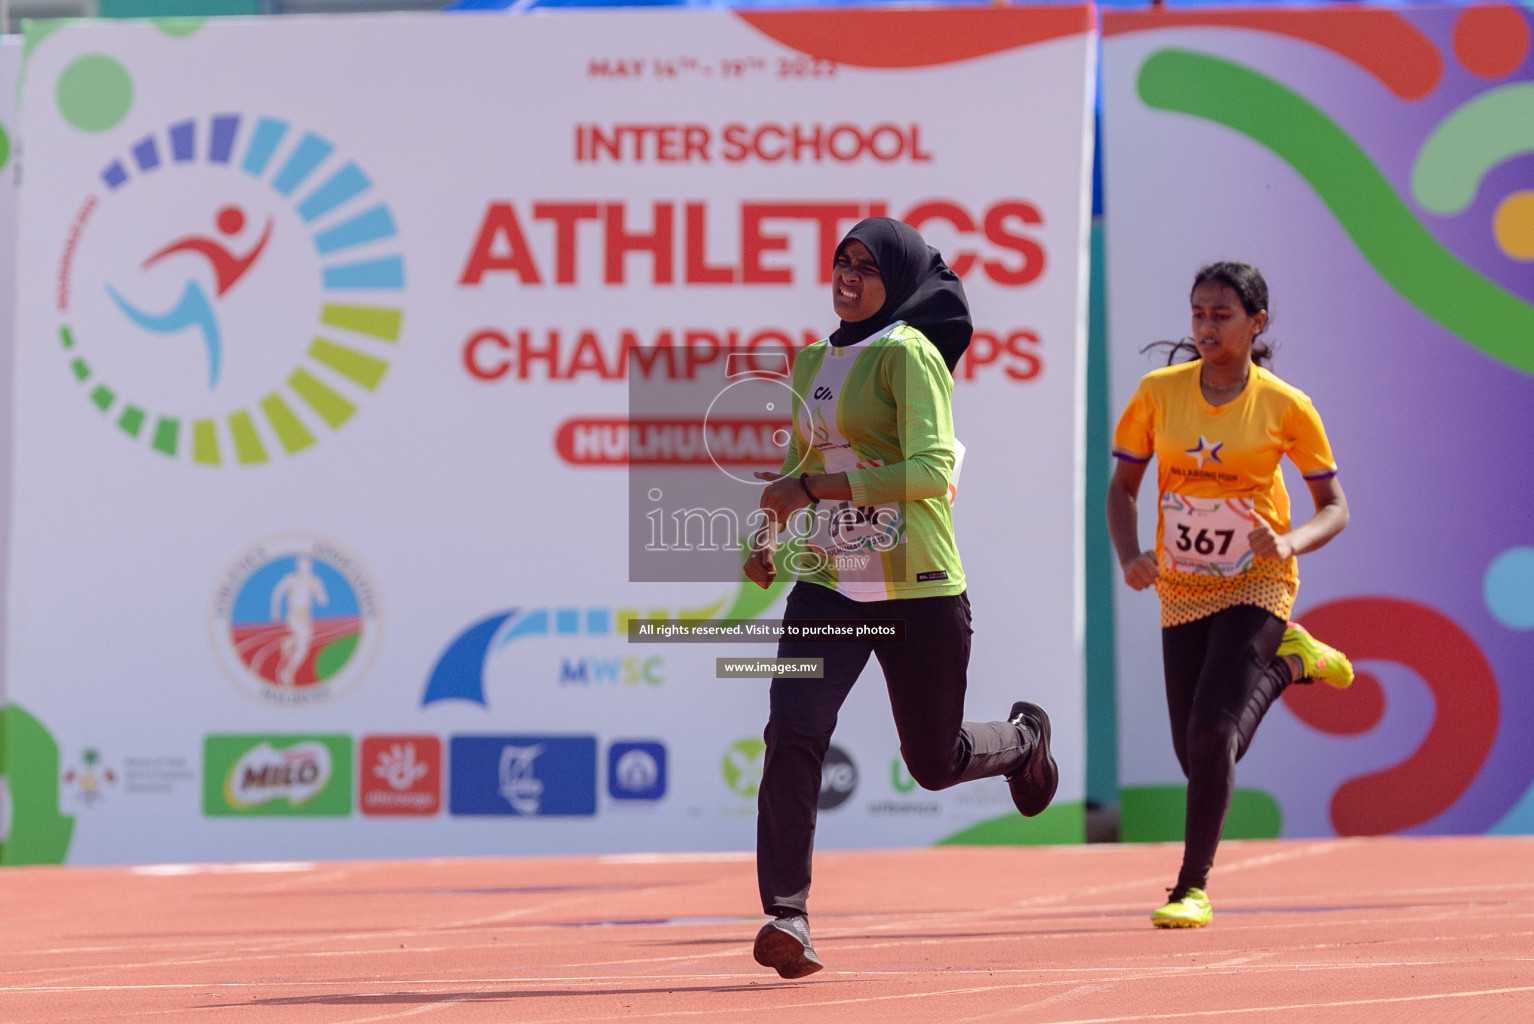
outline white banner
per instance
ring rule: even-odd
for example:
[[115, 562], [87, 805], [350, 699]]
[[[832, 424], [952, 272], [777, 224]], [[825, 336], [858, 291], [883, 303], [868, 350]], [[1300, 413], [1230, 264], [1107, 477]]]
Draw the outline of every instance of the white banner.
[[[1092, 36], [1088, 8], [755, 15], [649, 12], [508, 19], [471, 16], [212, 21], [188, 34], [147, 24], [72, 24], [37, 40], [25, 74], [26, 202], [23, 210], [10, 669], [17, 710], [7, 734], [39, 758], [56, 744], [55, 809], [40, 768], [28, 784], [33, 814], [5, 858], [71, 862], [750, 848], [768, 681], [716, 679], [716, 658], [776, 653], [765, 644], [627, 644], [632, 617], [774, 617], [782, 600], [743, 583], [629, 583], [625, 433], [632, 348], [660, 347], [647, 374], [720, 375], [728, 352], [818, 339], [834, 327], [827, 272], [831, 244], [860, 217], [883, 212], [913, 221], [964, 276], [978, 331], [953, 396], [959, 435], [968, 449], [956, 526], [975, 612], [969, 715], [994, 719], [1023, 697], [1050, 708], [1062, 774], [1058, 811], [1024, 829], [999, 779], [936, 795], [912, 789], [875, 667], [845, 706], [827, 773], [820, 846], [916, 845], [952, 838], [1080, 839], [1084, 774], [1079, 460]], [[911, 57], [891, 40], [952, 37]]]

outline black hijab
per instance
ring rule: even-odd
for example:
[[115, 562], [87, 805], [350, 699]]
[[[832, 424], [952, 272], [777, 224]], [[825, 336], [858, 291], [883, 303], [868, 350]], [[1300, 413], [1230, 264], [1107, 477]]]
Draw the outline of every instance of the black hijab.
[[899, 320], [921, 331], [939, 350], [951, 374], [971, 340], [973, 330], [969, 309], [961, 282], [936, 249], [928, 245], [917, 230], [903, 222], [885, 217], [872, 217], [857, 223], [837, 246], [837, 256], [852, 239], [866, 245], [880, 271], [887, 296], [883, 306], [866, 320], [855, 322], [841, 321], [838, 329], [829, 336], [830, 345], [842, 347], [860, 342]]

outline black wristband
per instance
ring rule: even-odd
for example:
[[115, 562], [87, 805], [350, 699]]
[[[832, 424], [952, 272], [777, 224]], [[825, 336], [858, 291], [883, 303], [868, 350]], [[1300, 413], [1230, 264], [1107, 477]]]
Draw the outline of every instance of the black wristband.
[[809, 499], [812, 506], [818, 504], [819, 499], [814, 496], [809, 487], [807, 481], [810, 473], [806, 472], [800, 474], [799, 481], [804, 492]]

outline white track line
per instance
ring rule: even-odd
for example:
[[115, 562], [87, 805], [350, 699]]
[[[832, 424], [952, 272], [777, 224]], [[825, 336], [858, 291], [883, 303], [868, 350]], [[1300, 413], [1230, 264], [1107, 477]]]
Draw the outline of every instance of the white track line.
[[1411, 1003], [1419, 1001], [1471, 998], [1529, 992], [1534, 992], [1534, 985], [1502, 988], [1406, 996], [1236, 1008], [1124, 1016], [1085, 1018], [1044, 1022], [1040, 1024], [1123, 1024], [1127, 1022], [1182, 1019], [1198, 1017], [1211, 1017], [1239, 1014], [1269, 1013], [1403, 1003]]
[[[872, 978], [939, 979], [944, 976], [1034, 976], [1037, 980], [992, 987], [1031, 987], [1092, 982], [1116, 982], [1218, 975], [1280, 974], [1293, 971], [1314, 972], [1369, 971], [1384, 969], [1420, 969], [1508, 963], [1534, 963], [1534, 957], [1526, 956], [1494, 959], [1468, 954], [1463, 958], [1402, 959], [1387, 961], [1342, 963], [1323, 961], [1281, 964], [1234, 963], [1128, 967], [1045, 967], [835, 971], [816, 979], [816, 984]], [[532, 975], [462, 978], [367, 979], [357, 978], [338, 979], [175, 982], [124, 984], [0, 986], [0, 995], [80, 992], [280, 989], [414, 987], [425, 989], [471, 986], [478, 992], [485, 986], [528, 986], [556, 984], [590, 986], [597, 995], [616, 984], [637, 985], [651, 982], [659, 989], [675, 988], [678, 983], [701, 981], [763, 980], [762, 972], [756, 970], [682, 974]], [[442, 992], [446, 996], [466, 993]]]
[[[64, 978], [55, 977], [54, 984], [105, 972], [141, 971], [162, 968], [248, 964], [260, 961], [282, 961], [295, 957], [336, 959], [354, 957], [395, 956], [402, 959], [439, 952], [497, 951], [513, 958], [521, 943], [513, 941], [451, 945], [413, 945], [405, 950], [374, 945], [356, 949], [292, 952], [290, 943], [274, 942], [266, 947], [287, 949], [282, 953], [259, 953], [254, 950], [238, 955], [117, 962], [71, 966]], [[1454, 935], [1429, 934], [1405, 936], [1388, 939], [1316, 943], [1265, 950], [1263, 957], [1335, 949], [1379, 948], [1407, 942], [1436, 941], [1471, 942], [1527, 937], [1534, 933], [1497, 931]], [[922, 939], [859, 941], [840, 940], [833, 931], [820, 936], [822, 949], [832, 948], [836, 954], [889, 949], [995, 943], [997, 936], [944, 936], [938, 933]], [[610, 969], [628, 966], [658, 967], [665, 964], [701, 963], [744, 956], [745, 938], [740, 945], [711, 952], [584, 961], [556, 965], [553, 969]], [[1257, 930], [1314, 930], [1318, 923], [1308, 916], [1302, 921], [1233, 924], [1226, 919], [1215, 935]], [[1352, 932], [1372, 924], [1432, 923], [1442, 920], [1441, 914], [1405, 918], [1397, 916], [1388, 919], [1338, 922]], [[1165, 950], [1166, 957], [1237, 955], [1251, 947], [1234, 945], [1229, 949]], [[1049, 940], [1054, 936], [1047, 932], [1008, 936], [1008, 941]], [[3, 974], [46, 974], [60, 969], [41, 966]], [[0, 992], [25, 990], [26, 986], [0, 987]], [[375, 933], [367, 937], [376, 942], [384, 936]], [[1203, 964], [1196, 969], [1207, 969], [1213, 965]], [[1065, 971], [1087, 970], [1076, 966]], [[1024, 970], [1049, 970], [1035, 967]]]
[[[1246, 1014], [1400, 1003], [1418, 1000], [1472, 998], [1534, 991], [1534, 985], [1426, 995], [1211, 1010], [1176, 1013], [1066, 1019], [1043, 1022], [1039, 1024], [1124, 1024], [1128, 1022], [1213, 1017], [1229, 1014]], [[798, 1002], [774, 1011], [800, 1018], [809, 1009], [854, 1006], [870, 1006], [936, 997], [949, 997], [1015, 990], [1019, 986], [979, 986], [957, 990], [915, 992], [855, 998]], [[755, 1007], [716, 1007], [696, 1010], [669, 1010], [646, 1013], [614, 1013], [597, 1016], [573, 1016], [566, 1014], [538, 1019], [518, 1018], [518, 1024], [580, 1024], [603, 1021], [709, 1017], [715, 1019], [743, 1013], [760, 1014], [762, 1009]], [[1026, 1011], [1029, 1007], [1019, 1007], [1018, 1012]]]
[[[1407, 1003], [1422, 1000], [1458, 1000], [1534, 992], [1534, 985], [1402, 996], [1224, 1008], [1206, 1010], [1080, 1018], [1058, 1019], [1043, 1024], [1127, 1024], [1131, 1022], [1216, 1017], [1234, 1014], [1291, 1013], [1296, 1011]], [[1016, 990], [1035, 986], [991, 985], [947, 990], [799, 1002], [783, 1010], [796, 1016], [809, 1009], [856, 1005], [870, 1005], [937, 997], [950, 997]], [[520, 1024], [570, 1024], [574, 1022], [711, 1016], [761, 1012], [757, 1007], [716, 1007], [704, 1010], [669, 1010], [636, 1014], [630, 1012], [578, 1017], [563, 1014], [541, 1020], [522, 1020]], [[478, 1000], [476, 993], [456, 994], [443, 993], [440, 1001], [387, 1014], [339, 1021], [335, 1024], [359, 1024], [398, 1019]], [[1032, 1004], [1014, 1007], [1007, 1011], [964, 1019], [973, 1021], [988, 1020], [1035, 1010], [1041, 1005], [1059, 1001], [1054, 997]], [[201, 1008], [208, 1011], [270, 1008], [239, 1004]], [[1101, 988], [1101, 983], [1090, 986], [1079, 986], [1067, 994], [1087, 995]], [[160, 1015], [192, 1011], [187, 1009], [161, 1011]], [[192, 986], [182, 988], [227, 988], [232, 986]]]
[[406, 1017], [415, 1016], [471, 1001], [475, 998], [471, 993], [460, 998], [451, 998], [411, 1008], [398, 1012], [332, 1022], [332, 1024], [370, 1024], [374, 1022], [400, 1019]]

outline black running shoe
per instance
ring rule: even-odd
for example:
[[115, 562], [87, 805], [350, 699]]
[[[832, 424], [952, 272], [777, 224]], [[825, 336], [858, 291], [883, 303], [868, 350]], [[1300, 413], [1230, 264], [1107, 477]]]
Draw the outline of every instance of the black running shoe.
[[1050, 723], [1047, 713], [1037, 705], [1021, 701], [1013, 704], [1008, 721], [1032, 739], [1032, 748], [1026, 761], [1018, 770], [1006, 776], [1014, 804], [1023, 816], [1035, 817], [1048, 807], [1056, 792], [1058, 784], [1058, 769], [1050, 751]]
[[824, 966], [812, 947], [807, 916], [797, 915], [768, 921], [756, 936], [753, 951], [755, 961], [761, 965], [773, 968], [785, 979], [798, 979], [820, 971]]

